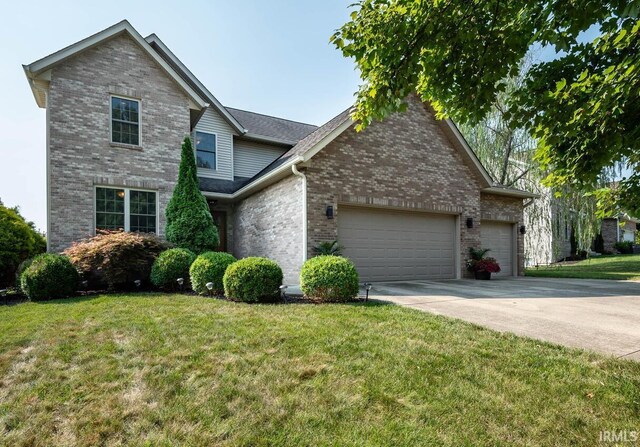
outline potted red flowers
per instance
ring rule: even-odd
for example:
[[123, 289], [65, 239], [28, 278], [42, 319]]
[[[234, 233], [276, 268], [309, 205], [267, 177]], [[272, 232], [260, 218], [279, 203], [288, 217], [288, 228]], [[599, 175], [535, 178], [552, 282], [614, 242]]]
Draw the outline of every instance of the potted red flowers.
[[497, 273], [501, 271], [500, 267], [495, 258], [485, 256], [491, 249], [477, 249], [470, 247], [469, 252], [470, 257], [466, 262], [468, 270], [474, 272], [475, 279], [480, 280], [491, 280], [491, 273]]

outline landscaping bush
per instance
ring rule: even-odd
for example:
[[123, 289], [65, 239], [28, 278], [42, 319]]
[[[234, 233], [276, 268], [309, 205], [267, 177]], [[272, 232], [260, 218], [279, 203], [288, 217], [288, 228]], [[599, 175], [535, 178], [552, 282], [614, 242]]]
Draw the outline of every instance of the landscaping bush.
[[277, 263], [269, 259], [257, 257], [250, 257], [238, 261], [232, 264], [227, 268], [223, 278], [224, 291], [227, 298], [247, 302], [259, 302], [274, 301], [280, 298], [280, 292], [279, 288], [282, 283], [283, 278], [283, 274], [281, 269]]
[[224, 289], [223, 278], [227, 267], [237, 261], [235, 257], [228, 253], [222, 252], [205, 252], [197, 257], [195, 261], [193, 262], [189, 271], [192, 288], [196, 292], [202, 295], [208, 294], [209, 290], [205, 285], [210, 282], [214, 284], [211, 293], [218, 295], [224, 293]]
[[633, 243], [629, 241], [624, 241], [620, 242], [616, 242], [613, 247], [619, 252], [622, 254], [632, 254], [633, 252]]
[[55, 254], [41, 254], [32, 260], [30, 264], [23, 272], [21, 278], [21, 287], [25, 294], [33, 301], [40, 301], [50, 299], [67, 297], [75, 294], [78, 285], [79, 277], [78, 272], [66, 256]]
[[34, 259], [35, 258], [29, 258], [21, 262], [16, 271], [15, 285], [18, 292], [20, 293], [24, 293], [22, 290], [21, 282], [21, 278], [22, 274], [32, 263]]
[[150, 234], [123, 232], [104, 232], [93, 237], [74, 244], [65, 253], [84, 279], [88, 281], [88, 287], [92, 289], [127, 290], [135, 289], [134, 281], [139, 280], [143, 283], [148, 281], [153, 263], [158, 255], [169, 246], [155, 236]]
[[15, 280], [18, 266], [25, 260], [46, 251], [46, 240], [35, 228], [33, 223], [26, 221], [20, 214], [18, 208], [6, 208], [0, 201], [0, 288], [8, 287], [13, 285]]
[[313, 248], [314, 255], [319, 256], [328, 255], [341, 256], [343, 247], [339, 244], [337, 240], [327, 241], [320, 242], [315, 246]]
[[217, 249], [219, 244], [219, 236], [206, 200], [200, 191], [194, 154], [190, 138], [186, 137], [182, 146], [182, 152], [178, 180], [165, 212], [166, 218], [166, 234], [167, 240], [179, 247], [188, 249], [197, 254]]
[[152, 267], [150, 277], [152, 284], [161, 288], [175, 290], [178, 286], [177, 279], [182, 277], [186, 284], [189, 280], [189, 271], [190, 267], [197, 257], [192, 251], [181, 248], [174, 248], [162, 252], [155, 260]]
[[312, 258], [306, 261], [301, 269], [300, 278], [302, 292], [308, 297], [325, 301], [347, 301], [352, 299], [357, 296], [359, 289], [359, 277], [354, 265], [349, 259], [339, 256], [327, 255]]

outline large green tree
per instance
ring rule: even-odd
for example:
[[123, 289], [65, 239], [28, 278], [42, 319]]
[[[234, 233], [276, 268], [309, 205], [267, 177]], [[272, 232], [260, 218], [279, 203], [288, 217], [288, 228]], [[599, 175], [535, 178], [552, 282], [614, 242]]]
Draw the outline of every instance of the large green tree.
[[197, 170], [193, 148], [190, 138], [186, 137], [182, 145], [182, 149], [178, 180], [172, 196], [166, 208], [166, 239], [179, 247], [188, 249], [196, 253], [200, 253], [217, 249], [219, 245], [219, 235], [213, 220], [206, 200], [200, 191], [197, 175]]
[[0, 200], [0, 288], [14, 284], [15, 274], [17, 269], [21, 262], [40, 253], [46, 251], [46, 241], [43, 235], [36, 230], [35, 226], [32, 222], [28, 222], [21, 216], [18, 208], [6, 208]]
[[[640, 0], [554, 0], [534, 2], [511, 0], [360, 0], [347, 23], [332, 36], [332, 41], [347, 56], [354, 58], [364, 81], [359, 90], [354, 116], [360, 122], [359, 129], [405, 107], [403, 100], [413, 91], [432, 104], [439, 117], [449, 116], [460, 123], [476, 123], [486, 117], [499, 94], [506, 90], [509, 78], [517, 75], [521, 61], [531, 47], [553, 45], [559, 53], [555, 60], [537, 63], [528, 73], [527, 78], [512, 96], [510, 111], [505, 116], [510, 127], [525, 129], [538, 143], [536, 158], [549, 173], [545, 182], [551, 186], [567, 185], [580, 189], [593, 188], [598, 182], [604, 169], [612, 167], [616, 162], [627, 166], [632, 175], [620, 182], [618, 191], [625, 207], [639, 213], [640, 169], [640, 96], [638, 86], [640, 75], [640, 26], [637, 18], [640, 10]], [[590, 29], [599, 29], [599, 36], [591, 42], [581, 42], [580, 33]]]

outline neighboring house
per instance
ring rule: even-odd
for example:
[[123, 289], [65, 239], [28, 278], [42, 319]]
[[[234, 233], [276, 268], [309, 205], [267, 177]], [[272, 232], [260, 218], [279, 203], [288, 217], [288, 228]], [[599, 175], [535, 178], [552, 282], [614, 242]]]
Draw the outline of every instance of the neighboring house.
[[637, 234], [637, 225], [640, 224], [640, 219], [637, 219], [625, 213], [620, 213], [617, 217], [607, 218], [603, 219], [601, 229], [604, 245], [604, 252], [615, 252], [615, 244], [618, 242], [628, 242], [635, 243]]
[[192, 135], [196, 151], [200, 184], [221, 234], [221, 248], [239, 256], [265, 256], [276, 260], [284, 269], [286, 282], [297, 283], [300, 267], [317, 243], [336, 239], [344, 246], [344, 254], [354, 261], [363, 280], [445, 279], [465, 276], [465, 259], [469, 247], [489, 247], [502, 266], [503, 275], [523, 274], [523, 201], [536, 195], [496, 185], [450, 120], [436, 121], [432, 110], [415, 97], [408, 97], [408, 111], [375, 123], [358, 134], [347, 110], [319, 127], [223, 106], [154, 34], [144, 38], [125, 20], [103, 31], [24, 67], [38, 106], [47, 108], [47, 190], [49, 251], [61, 251], [75, 241], [93, 234], [97, 228], [153, 232], [163, 236], [165, 228], [164, 211], [177, 179], [181, 142], [185, 135]]
[[527, 230], [524, 241], [525, 247], [525, 266], [546, 265], [557, 262], [571, 255], [571, 220], [567, 211], [560, 206], [551, 189], [540, 185], [537, 189], [540, 197], [534, 201], [528, 202], [524, 212], [524, 219]]

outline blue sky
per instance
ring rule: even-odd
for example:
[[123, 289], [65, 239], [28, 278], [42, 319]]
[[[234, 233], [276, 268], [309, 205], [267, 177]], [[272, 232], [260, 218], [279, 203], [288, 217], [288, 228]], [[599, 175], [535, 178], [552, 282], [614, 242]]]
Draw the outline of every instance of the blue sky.
[[352, 104], [359, 80], [352, 61], [344, 58], [329, 42], [331, 33], [349, 19], [349, 0], [324, 0], [320, 2], [288, 0], [167, 1], [139, 2], [113, 0], [109, 2], [76, 2], [57, 0], [53, 8], [51, 2], [16, 1], [3, 5], [4, 22], [0, 30], [0, 39], [3, 43], [0, 76], [4, 106], [0, 108], [0, 199], [8, 206], [19, 205], [24, 216], [41, 228], [46, 228], [45, 127], [45, 111], [37, 107], [22, 70], [22, 64], [30, 63], [126, 18], [144, 36], [155, 32], [223, 104], [314, 124], [321, 124]]

